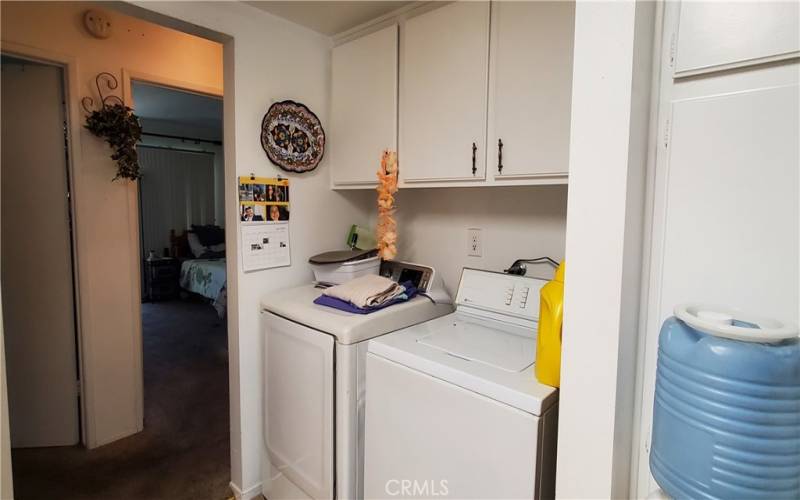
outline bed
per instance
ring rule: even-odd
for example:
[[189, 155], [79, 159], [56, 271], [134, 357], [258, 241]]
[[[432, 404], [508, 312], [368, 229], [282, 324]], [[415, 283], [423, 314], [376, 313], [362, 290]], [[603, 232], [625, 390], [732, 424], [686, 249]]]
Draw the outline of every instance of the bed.
[[[196, 244], [190, 245], [190, 234], [195, 233], [196, 225], [192, 230], [184, 231], [179, 235], [173, 230], [170, 237], [172, 246], [171, 251], [181, 262], [179, 285], [184, 290], [208, 299], [221, 319], [225, 316], [227, 303], [226, 280], [226, 260], [224, 256], [224, 251], [203, 249], [197, 248]], [[202, 258], [196, 258], [197, 254]]]
[[189, 259], [182, 261], [179, 282], [182, 289], [202, 296], [210, 300], [221, 318], [225, 316], [226, 302], [226, 261], [223, 257], [218, 259]]

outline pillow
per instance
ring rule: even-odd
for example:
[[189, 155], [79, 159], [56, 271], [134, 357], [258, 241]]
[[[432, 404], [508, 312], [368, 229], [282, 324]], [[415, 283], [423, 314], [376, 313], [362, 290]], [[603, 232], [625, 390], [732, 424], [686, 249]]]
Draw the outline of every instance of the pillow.
[[222, 243], [224, 243], [225, 236], [224, 229], [218, 226], [212, 225], [191, 225], [191, 232], [196, 233], [202, 245], [208, 247]]
[[221, 244], [212, 245], [208, 247], [205, 247], [204, 252], [200, 258], [207, 259], [217, 259], [225, 257], [225, 243], [219, 243]]
[[195, 258], [199, 258], [208, 251], [207, 250], [206, 246], [202, 244], [198, 235], [194, 232], [187, 232], [187, 240], [190, 250], [192, 254]]
[[220, 252], [210, 251], [212, 250], [207, 250], [199, 257], [202, 259], [220, 259], [225, 257], [225, 253], [224, 251]]

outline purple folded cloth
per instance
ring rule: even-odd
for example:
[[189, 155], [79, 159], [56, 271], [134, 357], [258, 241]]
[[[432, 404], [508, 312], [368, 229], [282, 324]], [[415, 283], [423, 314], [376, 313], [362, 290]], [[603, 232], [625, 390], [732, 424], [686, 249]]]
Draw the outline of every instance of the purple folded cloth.
[[368, 314], [385, 308], [400, 302], [404, 302], [414, 297], [417, 293], [417, 289], [411, 282], [407, 282], [402, 285], [406, 288], [405, 297], [399, 297], [375, 307], [365, 308], [360, 308], [349, 302], [340, 299], [325, 295], [321, 295], [313, 301], [315, 304], [330, 307], [347, 312], [355, 314]]

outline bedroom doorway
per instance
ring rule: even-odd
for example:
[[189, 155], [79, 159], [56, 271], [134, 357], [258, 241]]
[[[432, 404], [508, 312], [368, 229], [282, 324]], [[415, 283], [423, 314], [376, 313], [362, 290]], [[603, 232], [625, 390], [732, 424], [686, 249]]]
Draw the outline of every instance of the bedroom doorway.
[[142, 305], [142, 329], [144, 432], [157, 439], [165, 451], [176, 450], [176, 457], [192, 467], [212, 468], [205, 477], [221, 479], [207, 490], [226, 494], [229, 475], [229, 411], [225, 249], [223, 128], [222, 97], [196, 93], [169, 86], [132, 79], [131, 90], [134, 112], [139, 116], [143, 131], [141, 144], [137, 147], [142, 176], [139, 182], [139, 215]]

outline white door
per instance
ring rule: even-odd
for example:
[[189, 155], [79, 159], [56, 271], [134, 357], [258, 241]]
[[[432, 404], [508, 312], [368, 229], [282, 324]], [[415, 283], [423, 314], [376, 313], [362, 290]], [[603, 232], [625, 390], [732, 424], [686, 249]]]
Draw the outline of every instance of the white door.
[[536, 497], [537, 453], [539, 434], [539, 417], [372, 354], [367, 353], [367, 389], [365, 427], [364, 497], [368, 499], [391, 498], [419, 498], [532, 499]]
[[407, 20], [403, 31], [401, 76], [399, 176], [406, 182], [483, 180], [485, 176], [485, 158], [489, 32], [489, 2], [456, 2]]
[[333, 337], [269, 313], [265, 313], [265, 357], [264, 433], [267, 451], [272, 466], [280, 471], [285, 477], [313, 499], [333, 499], [333, 459], [334, 453], [333, 440], [334, 344]]
[[397, 124], [397, 85], [398, 29], [396, 24], [334, 48], [332, 54], [332, 86], [331, 125], [329, 145], [331, 156], [331, 174], [334, 187], [347, 186], [376, 186], [376, 173], [380, 164], [381, 154], [384, 149], [396, 150]]
[[497, 179], [504, 179], [565, 176], [568, 170], [569, 151], [575, 4], [569, 1], [537, 2], [492, 2], [492, 45], [490, 77], [488, 169]]
[[80, 441], [77, 383], [78, 378], [75, 327], [69, 202], [64, 128], [65, 124], [62, 69], [54, 66], [8, 61], [4, 58], [2, 65], [2, 162], [0, 166], [2, 229], [0, 242], [2, 297], [11, 439], [12, 447], [33, 447], [73, 445]]

